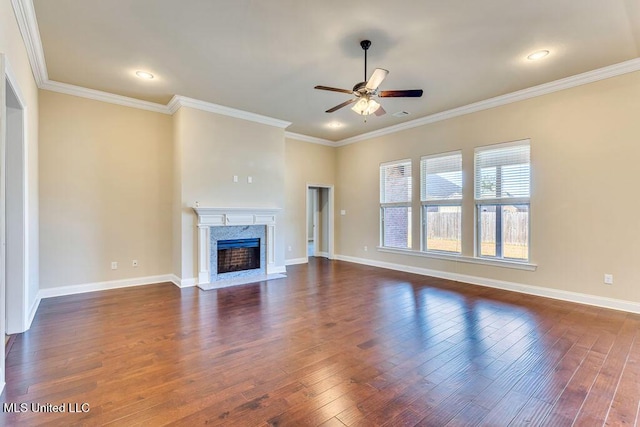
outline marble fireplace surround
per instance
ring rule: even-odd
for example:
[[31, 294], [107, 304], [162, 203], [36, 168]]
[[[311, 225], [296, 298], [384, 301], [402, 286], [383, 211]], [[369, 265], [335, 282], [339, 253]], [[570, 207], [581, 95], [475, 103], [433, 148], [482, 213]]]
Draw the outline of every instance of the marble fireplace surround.
[[[284, 277], [284, 275], [275, 273], [275, 248], [276, 216], [280, 209], [270, 208], [221, 208], [197, 207], [193, 208], [197, 215], [198, 219], [198, 287], [204, 290], [216, 289], [231, 286]], [[255, 275], [216, 280], [212, 280], [211, 263], [211, 227], [254, 226], [262, 224], [265, 228], [265, 260], [264, 273], [259, 272]]]

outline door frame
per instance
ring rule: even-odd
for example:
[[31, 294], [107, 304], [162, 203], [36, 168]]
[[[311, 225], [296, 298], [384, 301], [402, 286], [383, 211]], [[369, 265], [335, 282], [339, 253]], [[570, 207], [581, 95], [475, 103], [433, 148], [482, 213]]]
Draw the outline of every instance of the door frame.
[[[3, 133], [4, 141], [3, 149], [4, 163], [4, 188], [5, 192], [3, 196], [4, 232], [5, 253], [3, 258], [5, 262], [5, 274], [9, 274], [13, 280], [9, 283], [4, 276], [5, 283], [3, 306], [5, 310], [5, 333], [12, 334], [20, 333], [29, 329], [28, 287], [29, 279], [29, 259], [27, 255], [29, 246], [29, 229], [27, 220], [28, 204], [27, 167], [26, 126], [26, 103], [5, 56], [4, 65], [5, 85], [3, 117], [4, 125]], [[8, 156], [11, 149], [12, 157], [18, 157], [19, 161], [11, 160], [12, 168], [8, 170]], [[9, 121], [9, 113], [14, 114], [19, 111], [19, 117], [12, 117]], [[10, 250], [13, 259], [12, 263], [7, 262]], [[9, 226], [15, 234], [6, 234]], [[17, 106], [9, 106], [10, 98]], [[12, 134], [11, 139], [6, 139], [10, 130]], [[9, 216], [9, 209], [16, 209]], [[7, 92], [7, 87], [11, 92]]]
[[0, 273], [0, 308], [0, 337], [2, 342], [0, 346], [2, 352], [2, 356], [0, 362], [0, 391], [3, 391], [5, 386], [5, 358], [6, 310], [5, 269], [5, 218], [6, 204], [5, 200], [6, 164], [6, 92], [6, 76], [5, 67], [6, 58], [4, 54], [0, 53], [0, 94]]
[[[311, 211], [312, 232], [313, 248], [313, 255], [314, 257], [318, 256], [318, 243], [319, 237], [318, 232], [319, 212], [318, 212], [320, 192], [318, 187], [309, 187], [308, 191], [308, 201], [311, 201], [309, 208]], [[307, 252], [307, 258], [309, 255], [307, 250]], [[309, 197], [309, 195], [310, 194], [313, 196]], [[310, 217], [307, 215], [307, 219]]]

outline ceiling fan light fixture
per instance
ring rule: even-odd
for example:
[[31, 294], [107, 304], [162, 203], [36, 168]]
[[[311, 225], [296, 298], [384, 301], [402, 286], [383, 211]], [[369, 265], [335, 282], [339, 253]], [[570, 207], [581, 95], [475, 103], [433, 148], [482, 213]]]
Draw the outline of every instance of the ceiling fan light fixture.
[[372, 114], [380, 108], [380, 104], [371, 98], [366, 98], [364, 97], [359, 99], [351, 109], [356, 113], [364, 116]]

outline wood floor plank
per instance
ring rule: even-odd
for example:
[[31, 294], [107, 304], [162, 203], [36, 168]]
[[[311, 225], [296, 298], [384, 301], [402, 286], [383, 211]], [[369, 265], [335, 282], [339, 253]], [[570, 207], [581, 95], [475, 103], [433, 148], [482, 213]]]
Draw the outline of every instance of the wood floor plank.
[[336, 426], [435, 426], [636, 425], [640, 406], [640, 316], [626, 313], [344, 262], [311, 258], [309, 265], [289, 266], [287, 278], [210, 291], [193, 288], [180, 289], [169, 283], [44, 299], [29, 331], [16, 337], [6, 359], [6, 387], [0, 399], [0, 404], [88, 403], [91, 411], [76, 413], [1, 412], [0, 425], [107, 425]]

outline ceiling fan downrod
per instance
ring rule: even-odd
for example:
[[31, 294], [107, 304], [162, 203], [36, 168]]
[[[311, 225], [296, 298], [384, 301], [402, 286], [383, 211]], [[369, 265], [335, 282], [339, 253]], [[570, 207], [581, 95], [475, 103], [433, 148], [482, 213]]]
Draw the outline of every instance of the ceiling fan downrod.
[[367, 51], [371, 45], [371, 41], [369, 40], [363, 40], [359, 43], [364, 51], [365, 55], [364, 66], [364, 80], [362, 81], [366, 82], [367, 80]]

